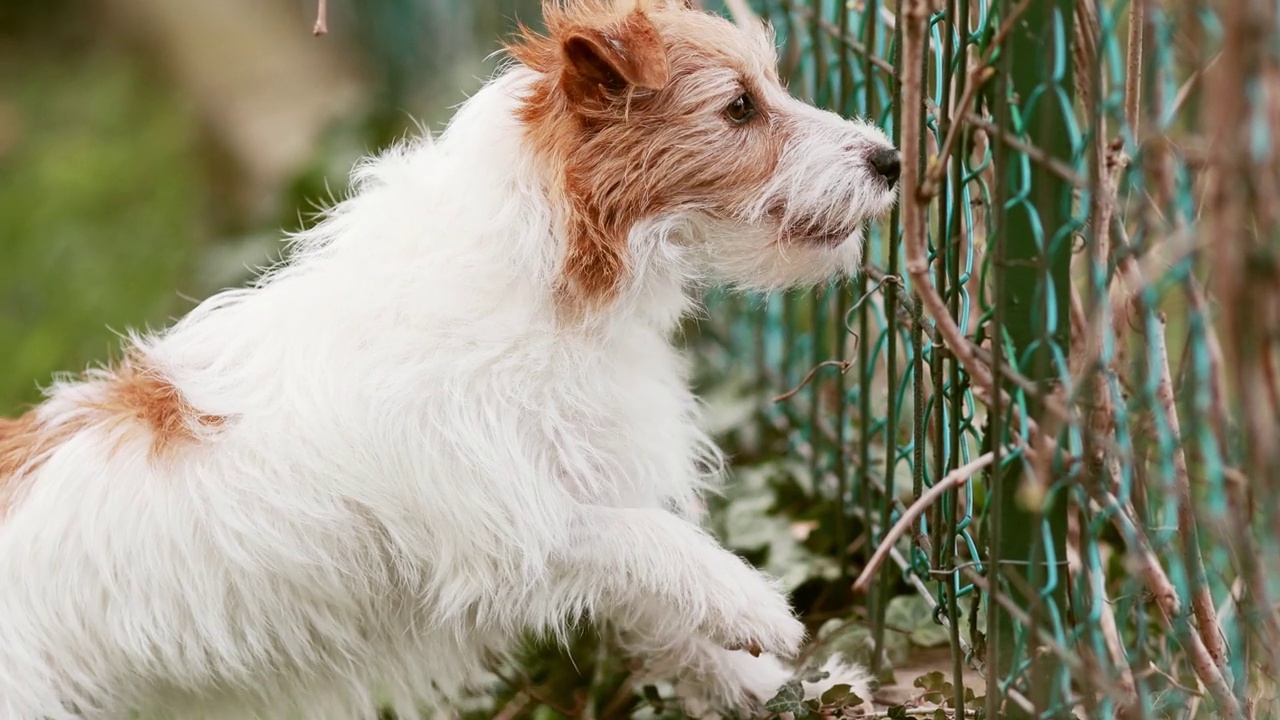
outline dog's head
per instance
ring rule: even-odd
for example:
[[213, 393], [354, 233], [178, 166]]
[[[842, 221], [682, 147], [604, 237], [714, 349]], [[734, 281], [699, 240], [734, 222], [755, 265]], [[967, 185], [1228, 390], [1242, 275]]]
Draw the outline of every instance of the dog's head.
[[742, 28], [721, 17], [690, 9], [684, 0], [559, 0], [544, 4], [546, 36], [524, 31], [510, 49], [515, 59], [540, 74], [520, 113], [529, 140], [562, 202], [569, 241], [562, 267], [562, 290], [577, 300], [599, 304], [618, 290], [628, 273], [628, 240], [636, 226], [678, 228], [670, 236], [690, 245], [711, 278], [745, 287], [769, 289], [819, 282], [855, 268], [860, 258], [864, 223], [887, 212], [895, 200], [900, 158], [886, 135], [875, 126], [814, 108], [790, 96], [778, 76], [773, 35], [765, 25]]

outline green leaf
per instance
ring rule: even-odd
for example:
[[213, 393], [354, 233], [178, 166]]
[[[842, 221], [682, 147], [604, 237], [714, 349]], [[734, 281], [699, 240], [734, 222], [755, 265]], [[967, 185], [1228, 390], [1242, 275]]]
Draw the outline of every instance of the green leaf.
[[886, 610], [886, 622], [890, 627], [905, 633], [912, 644], [921, 647], [939, 647], [949, 643], [949, 634], [945, 627], [934, 621], [932, 608], [925, 599], [916, 594], [910, 594], [897, 597], [891, 600]]
[[797, 718], [807, 715], [808, 711], [804, 704], [804, 693], [800, 680], [792, 680], [783, 685], [775, 696], [766, 703], [765, 709], [772, 713], [793, 713]]
[[731, 483], [735, 490], [717, 515], [723, 543], [731, 549], [754, 554], [758, 552], [763, 559], [762, 569], [780, 580], [783, 589], [791, 591], [812, 578], [833, 580], [839, 576], [839, 567], [833, 559], [810, 551], [792, 532], [797, 518], [776, 514], [777, 496], [771, 478], [780, 475], [791, 475], [794, 469], [786, 463], [774, 461], [756, 466], [735, 469]]
[[822, 694], [820, 699], [823, 706], [838, 706], [843, 707], [844, 702], [853, 694], [851, 686], [847, 684], [839, 684], [831, 687]]
[[913, 684], [915, 687], [930, 691], [941, 692], [946, 684], [946, 678], [944, 673], [940, 671], [934, 671], [917, 677]]

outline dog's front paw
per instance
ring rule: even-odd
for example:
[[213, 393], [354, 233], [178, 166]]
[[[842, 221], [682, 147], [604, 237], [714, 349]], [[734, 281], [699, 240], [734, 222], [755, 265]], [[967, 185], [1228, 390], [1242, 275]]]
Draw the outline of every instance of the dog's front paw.
[[734, 579], [716, 589], [717, 596], [709, 609], [703, 624], [703, 633], [711, 640], [730, 650], [744, 650], [753, 655], [769, 653], [784, 657], [792, 657], [798, 652], [806, 633], [804, 626], [794, 615], [786, 597], [755, 569], [742, 562]]

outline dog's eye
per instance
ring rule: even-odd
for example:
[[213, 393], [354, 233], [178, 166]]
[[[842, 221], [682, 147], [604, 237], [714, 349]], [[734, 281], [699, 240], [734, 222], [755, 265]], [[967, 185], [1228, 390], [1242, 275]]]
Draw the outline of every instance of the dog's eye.
[[746, 122], [754, 116], [756, 112], [756, 108], [750, 96], [744, 93], [738, 97], [726, 107], [725, 114], [730, 120], [736, 124], [742, 124]]

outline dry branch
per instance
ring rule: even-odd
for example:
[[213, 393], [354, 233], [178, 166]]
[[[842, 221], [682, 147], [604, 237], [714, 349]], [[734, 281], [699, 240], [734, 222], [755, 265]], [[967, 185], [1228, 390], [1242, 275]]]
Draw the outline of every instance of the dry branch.
[[948, 491], [958, 488], [968, 481], [980, 471], [993, 463], [995, 459], [994, 453], [987, 452], [974, 460], [950, 472], [912, 503], [885, 536], [853, 585], [854, 592], [861, 593], [867, 591], [877, 570], [887, 557], [895, 544], [910, 528], [911, 524], [917, 520], [928, 508]]
[[921, 63], [917, 61], [924, 49], [924, 39], [928, 15], [928, 0], [911, 0], [905, 5], [902, 50], [903, 62], [901, 72], [903, 108], [901, 143], [903, 157], [901, 183], [902, 191], [901, 212], [906, 265], [913, 287], [925, 309], [934, 320], [938, 331], [974, 382], [974, 391], [983, 402], [989, 405], [998, 392], [991, 370], [977, 357], [950, 313], [946, 303], [934, 287], [930, 274], [925, 231], [925, 203], [929, 199], [921, 193], [920, 150], [922, 133], [923, 83]]
[[[1204, 576], [1203, 560], [1196, 540], [1198, 536], [1185, 450], [1176, 405], [1165, 337], [1163, 316], [1151, 309], [1157, 327], [1149, 330], [1146, 324], [1140, 324], [1140, 332], [1148, 339], [1150, 359], [1157, 364], [1156, 399], [1167, 429], [1176, 441], [1172, 447], [1175, 491], [1177, 496], [1177, 524], [1190, 566], [1192, 589], [1192, 605], [1201, 639], [1220, 672], [1227, 676], [1227, 651], [1216, 617], [1216, 610]], [[1144, 287], [1145, 283], [1135, 257], [1126, 255], [1118, 260], [1117, 269], [1131, 289]], [[1138, 298], [1132, 295], [1122, 307], [1122, 311]]]

